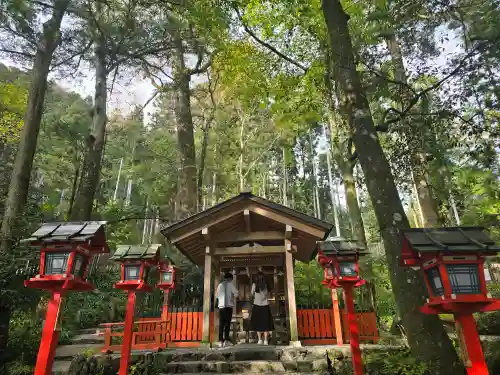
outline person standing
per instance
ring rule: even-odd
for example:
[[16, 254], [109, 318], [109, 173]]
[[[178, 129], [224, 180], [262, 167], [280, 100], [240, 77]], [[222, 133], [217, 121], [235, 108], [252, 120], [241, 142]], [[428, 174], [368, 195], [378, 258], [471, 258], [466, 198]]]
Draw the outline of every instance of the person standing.
[[219, 314], [219, 347], [224, 347], [230, 344], [229, 338], [230, 326], [232, 319], [234, 298], [238, 297], [238, 292], [232, 283], [233, 279], [233, 275], [230, 273], [226, 273], [222, 282], [218, 286], [216, 296], [218, 302]]
[[258, 345], [268, 345], [269, 332], [275, 329], [274, 328], [273, 319], [268, 299], [269, 297], [269, 288], [265, 276], [262, 272], [259, 272], [255, 282], [252, 286], [251, 293], [254, 299], [252, 310], [251, 323], [252, 330], [256, 331], [258, 336]]

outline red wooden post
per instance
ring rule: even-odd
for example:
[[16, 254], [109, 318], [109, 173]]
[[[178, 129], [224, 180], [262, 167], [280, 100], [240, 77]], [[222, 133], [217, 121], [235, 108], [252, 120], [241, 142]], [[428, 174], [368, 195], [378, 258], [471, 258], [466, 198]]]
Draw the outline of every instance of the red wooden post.
[[338, 297], [336, 288], [331, 288], [331, 293], [333, 306], [334, 328], [335, 326], [336, 341], [337, 345], [343, 345], [342, 325], [339, 307]]
[[463, 360], [467, 370], [467, 375], [487, 375], [489, 374], [482, 350], [478, 333], [477, 332], [475, 322], [472, 314], [466, 314], [454, 313], [457, 331], [457, 335], [459, 339]]
[[362, 362], [360, 346], [359, 341], [359, 335], [355, 311], [353, 296], [353, 286], [349, 284], [344, 285], [345, 298], [345, 302], [347, 309], [348, 317], [348, 321], [350, 336], [350, 344], [352, 359], [353, 366], [355, 375], [363, 375], [363, 366]]
[[135, 290], [128, 291], [128, 299], [125, 320], [124, 333], [121, 354], [119, 375], [127, 375], [128, 371], [133, 335], [134, 325], [135, 303], [136, 299]]
[[63, 296], [61, 292], [53, 292], [47, 308], [46, 317], [43, 328], [42, 337], [40, 345], [34, 375], [51, 375], [53, 366], [54, 358], [59, 336], [60, 328], [58, 324], [59, 317]]

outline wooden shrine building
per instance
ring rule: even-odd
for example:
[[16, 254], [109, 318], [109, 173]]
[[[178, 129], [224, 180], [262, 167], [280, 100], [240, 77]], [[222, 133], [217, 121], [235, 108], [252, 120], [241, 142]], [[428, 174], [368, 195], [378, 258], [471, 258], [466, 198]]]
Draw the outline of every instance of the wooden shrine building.
[[300, 344], [297, 323], [297, 313], [294, 282], [294, 261], [309, 262], [315, 255], [316, 241], [326, 239], [331, 229], [331, 224], [276, 203], [271, 202], [247, 192], [244, 192], [228, 200], [176, 223], [162, 230], [169, 242], [195, 264], [204, 267], [204, 293], [203, 297], [202, 342], [209, 342], [212, 333], [218, 324], [216, 315], [211, 325], [210, 311], [214, 301], [212, 291], [216, 289], [224, 272], [231, 272], [235, 276], [233, 282], [238, 289], [240, 295], [235, 305], [234, 318], [243, 320], [251, 303], [250, 291], [254, 275], [261, 270], [266, 276], [268, 284], [272, 286], [270, 303], [274, 318], [281, 317], [285, 320], [289, 335], [289, 344]]

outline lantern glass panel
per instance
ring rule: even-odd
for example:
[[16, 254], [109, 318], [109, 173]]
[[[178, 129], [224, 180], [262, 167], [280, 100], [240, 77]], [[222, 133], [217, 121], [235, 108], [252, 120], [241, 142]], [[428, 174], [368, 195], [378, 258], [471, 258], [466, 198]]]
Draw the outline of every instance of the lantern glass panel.
[[450, 282], [453, 294], [480, 294], [481, 292], [479, 277], [479, 266], [476, 264], [447, 264], [446, 268]]
[[170, 284], [172, 283], [172, 279], [173, 275], [171, 271], [165, 271], [163, 272], [162, 273], [162, 282], [165, 283]]
[[74, 263], [73, 270], [73, 274], [79, 276], [83, 276], [84, 266], [83, 268], [84, 259], [82, 255], [80, 254], [76, 254], [76, 257]]
[[339, 263], [340, 269], [340, 276], [357, 276], [356, 267], [356, 266], [355, 262], [341, 262]]
[[432, 293], [437, 296], [443, 295], [444, 293], [444, 288], [438, 267], [432, 267], [434, 268], [427, 269], [425, 272], [432, 290]]
[[125, 273], [124, 271], [125, 276], [125, 280], [139, 280], [140, 276], [140, 265], [125, 265]]
[[51, 253], [46, 253], [45, 265], [45, 269], [44, 273], [47, 275], [64, 274], [66, 273], [70, 252], [59, 252], [55, 253], [49, 252]]

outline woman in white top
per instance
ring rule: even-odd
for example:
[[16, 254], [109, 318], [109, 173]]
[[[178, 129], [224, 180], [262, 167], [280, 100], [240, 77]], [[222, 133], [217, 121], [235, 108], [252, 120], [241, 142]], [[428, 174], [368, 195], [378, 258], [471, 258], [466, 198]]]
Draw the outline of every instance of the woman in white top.
[[268, 345], [268, 340], [269, 332], [273, 330], [274, 328], [273, 320], [271, 311], [268, 300], [269, 296], [269, 289], [264, 274], [260, 271], [257, 275], [256, 281], [252, 286], [251, 293], [254, 299], [252, 310], [251, 323], [252, 330], [256, 331], [259, 339], [258, 344], [261, 345]]

